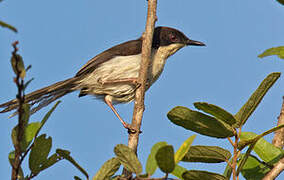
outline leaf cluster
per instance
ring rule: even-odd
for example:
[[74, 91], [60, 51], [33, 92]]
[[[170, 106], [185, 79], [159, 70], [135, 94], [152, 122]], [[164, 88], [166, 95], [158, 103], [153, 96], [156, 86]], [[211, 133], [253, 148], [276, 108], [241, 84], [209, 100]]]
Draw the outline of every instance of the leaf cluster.
[[[12, 54], [11, 63], [13, 70], [17, 77], [15, 81], [17, 85], [19, 93], [18, 95], [19, 105], [19, 109], [17, 112], [19, 116], [19, 120], [17, 125], [12, 129], [11, 137], [15, 150], [10, 152], [8, 157], [11, 165], [17, 176], [11, 178], [22, 180], [29, 180], [33, 178], [48, 168], [52, 166], [58, 162], [64, 159], [68, 161], [72, 164], [85, 175], [87, 179], [89, 178], [87, 172], [70, 156], [70, 152], [66, 150], [60, 149], [56, 149], [56, 152], [50, 155], [50, 153], [52, 146], [52, 138], [47, 136], [46, 134], [40, 134], [42, 128], [46, 123], [49, 118], [61, 101], [59, 101], [47, 112], [40, 122], [30, 122], [30, 116], [31, 112], [30, 105], [24, 102], [25, 97], [24, 92], [26, 88], [32, 80], [32, 79], [24, 83], [24, 79], [26, 75], [26, 71], [30, 69], [31, 65], [25, 68], [23, 59], [17, 52], [16, 43], [13, 44], [15, 49]], [[21, 165], [24, 160], [28, 155], [28, 162], [30, 173], [25, 175], [24, 171], [22, 169]], [[79, 177], [75, 176], [74, 179], [79, 179]]]

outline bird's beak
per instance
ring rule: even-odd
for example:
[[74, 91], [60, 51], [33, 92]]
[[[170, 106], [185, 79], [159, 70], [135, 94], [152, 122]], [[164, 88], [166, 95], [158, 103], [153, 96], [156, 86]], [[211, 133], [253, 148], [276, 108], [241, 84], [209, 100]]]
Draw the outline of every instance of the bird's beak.
[[189, 39], [186, 41], [186, 45], [199, 46], [206, 46], [204, 43], [197, 41]]

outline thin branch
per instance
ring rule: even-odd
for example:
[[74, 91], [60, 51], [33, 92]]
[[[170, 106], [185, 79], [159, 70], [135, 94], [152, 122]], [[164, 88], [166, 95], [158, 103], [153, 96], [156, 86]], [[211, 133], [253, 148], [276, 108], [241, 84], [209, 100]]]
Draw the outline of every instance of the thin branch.
[[[142, 57], [140, 69], [139, 73], [138, 82], [141, 86], [137, 89], [135, 96], [135, 101], [132, 121], [131, 126], [135, 131], [134, 133], [129, 133], [128, 142], [128, 147], [132, 148], [137, 154], [137, 148], [139, 139], [139, 135], [142, 121], [143, 113], [145, 108], [144, 105], [145, 88], [146, 84], [148, 67], [149, 65], [149, 61], [151, 54], [151, 49], [153, 36], [155, 25], [155, 23], [157, 19], [156, 14], [157, 4], [157, 0], [149, 0], [148, 3], [147, 21], [146, 24], [145, 31], [142, 36]], [[125, 171], [124, 170], [124, 175], [130, 174]]]
[[20, 143], [22, 140], [24, 132], [24, 123], [22, 117], [23, 111], [22, 113], [23, 108], [22, 107], [24, 103], [25, 100], [24, 97], [23, 89], [24, 85], [23, 79], [20, 78], [20, 73], [22, 72], [18, 69], [18, 64], [20, 60], [18, 59], [17, 54], [18, 48], [16, 47], [18, 43], [18, 41], [17, 41], [12, 44], [14, 49], [14, 50], [12, 53], [13, 58], [15, 58], [16, 64], [15, 63], [16, 73], [16, 78], [14, 78], [14, 82], [16, 83], [18, 89], [18, 93], [16, 97], [19, 103], [18, 114], [18, 127], [16, 131], [17, 131], [17, 139], [14, 145], [15, 151], [15, 158], [12, 167], [12, 174], [11, 179], [13, 180], [17, 180], [18, 178], [19, 171], [21, 164], [21, 159], [20, 161], [21, 154], [21, 150]]
[[237, 173], [236, 169], [237, 165], [237, 161], [239, 154], [239, 152], [237, 146], [239, 140], [238, 135], [235, 135], [235, 140], [233, 144], [234, 151], [233, 156], [232, 162], [232, 166], [233, 180], [236, 180], [237, 176], [238, 176]]
[[284, 158], [283, 158], [277, 162], [274, 166], [271, 171], [270, 170], [268, 174], [266, 174], [266, 176], [261, 180], [273, 180], [283, 171], [284, 167]]
[[[281, 129], [275, 132], [275, 134], [272, 142], [274, 146], [278, 147], [282, 149], [284, 145], [284, 128]], [[279, 117], [278, 116], [278, 121], [277, 126], [284, 124], [284, 98], [283, 96], [283, 101]]]
[[146, 29], [142, 36], [143, 40], [142, 47], [142, 57], [141, 66], [138, 79], [138, 83], [142, 85], [137, 89], [135, 99], [135, 103], [132, 122], [131, 125], [136, 131], [135, 133], [130, 133], [129, 135], [128, 142], [128, 146], [136, 152], [137, 152], [137, 147], [138, 143], [139, 135], [144, 109], [144, 102], [145, 88], [147, 76], [147, 74], [151, 52], [152, 41], [154, 29], [154, 25], [156, 20], [156, 12], [157, 0], [149, 0], [148, 3], [148, 11], [147, 18]]
[[[269, 171], [263, 179], [264, 180], [272, 180], [276, 178], [284, 169], [284, 159], [283, 157], [280, 161], [275, 164], [271, 171]], [[283, 149], [284, 143], [284, 128], [282, 128], [277, 131], [276, 131], [272, 142], [274, 146], [278, 147], [279, 148]], [[282, 125], [284, 124], [284, 98], [283, 96], [283, 100], [281, 109], [280, 114], [278, 118], [278, 121], [277, 126]]]

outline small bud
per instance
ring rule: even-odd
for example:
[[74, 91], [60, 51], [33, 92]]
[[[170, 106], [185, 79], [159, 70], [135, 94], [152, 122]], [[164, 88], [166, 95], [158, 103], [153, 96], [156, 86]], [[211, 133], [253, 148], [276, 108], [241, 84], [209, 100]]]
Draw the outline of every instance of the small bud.
[[25, 79], [24, 78], [26, 74], [26, 73], [23, 60], [21, 56], [17, 54], [15, 56], [14, 54], [11, 58], [11, 63], [13, 70], [15, 74], [20, 76], [21, 79]]

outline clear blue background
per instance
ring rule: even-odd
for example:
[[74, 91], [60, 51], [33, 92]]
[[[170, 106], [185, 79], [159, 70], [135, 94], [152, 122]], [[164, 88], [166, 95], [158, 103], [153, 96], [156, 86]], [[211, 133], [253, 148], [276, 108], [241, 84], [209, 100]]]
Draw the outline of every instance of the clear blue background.
[[[284, 72], [284, 62], [275, 56], [262, 59], [256, 57], [267, 48], [284, 45], [284, 7], [275, 1], [271, 0], [230, 1], [226, 0], [210, 1], [206, 0], [192, 1], [159, 1], [158, 3], [158, 18], [157, 25], [169, 26], [179, 29], [192, 39], [206, 43], [207, 47], [188, 47], [181, 50], [169, 58], [163, 74], [147, 93], [145, 101], [146, 108], [143, 121], [138, 153], [142, 164], [146, 164], [147, 157], [153, 144], [159, 141], [166, 141], [177, 149], [185, 139], [194, 134], [170, 123], [166, 116], [167, 112], [176, 105], [181, 105], [193, 108], [193, 102], [203, 101], [215, 104], [224, 108], [232, 113], [236, 113], [264, 78], [271, 72]], [[35, 78], [26, 92], [30, 92], [39, 88], [73, 76], [81, 66], [94, 56], [106, 49], [124, 41], [138, 38], [144, 30], [147, 10], [147, 5], [145, 0], [97, 1], [84, 0], [76, 1], [45, 1], [31, 0], [27, 1], [5, 0], [0, 5], [0, 19], [13, 25], [19, 30], [18, 35], [6, 29], [0, 28], [0, 102], [2, 103], [15, 97], [16, 89], [12, 79], [14, 75], [10, 67], [11, 43], [19, 39], [19, 52], [23, 57], [26, 65], [32, 64], [32, 68], [27, 75]], [[127, 143], [127, 133], [111, 111], [103, 102], [98, 101], [91, 97], [77, 98], [78, 91], [62, 98], [62, 102], [53, 114], [41, 132], [53, 137], [53, 153], [57, 147], [70, 150], [72, 155], [89, 173], [91, 178], [102, 164], [114, 155], [113, 148], [116, 144]], [[271, 128], [276, 125], [281, 106], [284, 89], [283, 77], [282, 76], [264, 98], [262, 102], [242, 130], [251, 132], [260, 133]], [[11, 169], [7, 157], [13, 147], [11, 143], [10, 132], [16, 123], [16, 118], [8, 119], [8, 114], [0, 114], [0, 179], [10, 179]], [[38, 175], [35, 179], [47, 180], [54, 179], [72, 179], [74, 175], [83, 176], [79, 171], [66, 161], [61, 161], [53, 167]], [[220, 140], [198, 135], [193, 144], [220, 145], [226, 149], [233, 150], [227, 140]], [[207, 170], [222, 173], [226, 164], [183, 164], [188, 169]], [[133, 103], [117, 106], [118, 111], [125, 120], [130, 122], [132, 115]], [[32, 117], [31, 121], [39, 121], [52, 106], [48, 106]], [[273, 135], [265, 137], [271, 142]], [[279, 179], [284, 178], [282, 174]]]

